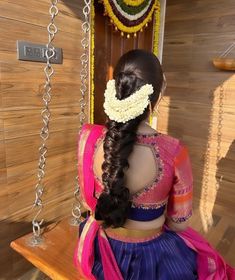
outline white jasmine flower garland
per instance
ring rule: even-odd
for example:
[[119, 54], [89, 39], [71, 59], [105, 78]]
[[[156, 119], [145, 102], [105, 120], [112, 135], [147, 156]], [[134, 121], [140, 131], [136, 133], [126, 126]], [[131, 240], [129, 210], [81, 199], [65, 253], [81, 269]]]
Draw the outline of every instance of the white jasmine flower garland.
[[116, 94], [115, 84], [115, 80], [109, 80], [104, 94], [105, 100], [104, 105], [104, 110], [106, 114], [110, 119], [120, 123], [124, 123], [132, 119], [133, 119], [142, 114], [147, 107], [149, 103], [149, 96], [154, 92], [152, 84], [146, 84], [144, 85], [130, 96], [122, 100], [117, 99]]

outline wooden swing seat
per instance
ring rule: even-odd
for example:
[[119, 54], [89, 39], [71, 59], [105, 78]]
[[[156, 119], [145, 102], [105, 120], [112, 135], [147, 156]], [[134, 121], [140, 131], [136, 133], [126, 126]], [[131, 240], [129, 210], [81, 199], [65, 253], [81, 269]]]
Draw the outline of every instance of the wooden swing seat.
[[46, 227], [43, 234], [44, 242], [38, 246], [32, 247], [28, 245], [29, 240], [33, 233], [31, 233], [11, 242], [11, 247], [25, 258], [41, 271], [47, 275], [54, 280], [78, 280], [82, 279], [78, 272], [74, 266], [73, 260], [73, 256], [78, 236], [78, 227], [69, 225], [68, 218], [67, 218], [57, 223], [53, 224]]
[[234, 71], [235, 71], [235, 59], [222, 57], [220, 58], [215, 58], [213, 59], [213, 63], [215, 67], [221, 70]]

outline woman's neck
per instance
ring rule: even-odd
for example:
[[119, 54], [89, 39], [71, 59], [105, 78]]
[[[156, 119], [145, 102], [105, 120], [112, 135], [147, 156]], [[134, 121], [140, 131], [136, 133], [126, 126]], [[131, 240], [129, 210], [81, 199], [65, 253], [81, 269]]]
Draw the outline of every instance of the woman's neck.
[[142, 121], [139, 125], [137, 131], [137, 133], [152, 133], [157, 131], [151, 127], [148, 123], [148, 120], [146, 119]]

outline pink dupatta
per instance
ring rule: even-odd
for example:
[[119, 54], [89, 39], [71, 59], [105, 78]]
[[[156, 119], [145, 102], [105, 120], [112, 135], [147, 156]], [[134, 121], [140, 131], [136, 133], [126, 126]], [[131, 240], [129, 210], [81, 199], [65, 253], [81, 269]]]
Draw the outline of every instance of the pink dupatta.
[[93, 156], [96, 142], [103, 132], [104, 127], [99, 125], [85, 124], [82, 128], [78, 141], [78, 167], [80, 190], [81, 196], [85, 206], [91, 213], [84, 227], [76, 248], [74, 256], [74, 262], [80, 273], [85, 279], [95, 280], [92, 270], [94, 262], [94, 241], [96, 236], [98, 235], [98, 240], [105, 280], [110, 279], [110, 275], [112, 275], [112, 280], [123, 280], [123, 278], [117, 264], [111, 248], [106, 235], [99, 222], [95, 220], [94, 215], [97, 200], [94, 195], [95, 191], [95, 184], [93, 170]]
[[201, 235], [191, 228], [188, 228], [184, 231], [177, 234], [185, 241], [185, 242], [189, 247], [197, 252], [197, 271], [199, 280], [235, 280], [235, 269], [229, 266], [220, 255]]

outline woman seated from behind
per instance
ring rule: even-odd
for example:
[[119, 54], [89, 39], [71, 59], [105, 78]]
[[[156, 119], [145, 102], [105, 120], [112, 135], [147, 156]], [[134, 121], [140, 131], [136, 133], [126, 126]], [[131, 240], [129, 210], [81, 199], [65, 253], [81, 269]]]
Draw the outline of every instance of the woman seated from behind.
[[121, 57], [114, 70], [114, 80], [108, 81], [105, 93], [104, 109], [108, 118], [105, 126], [88, 124], [83, 126], [79, 138], [78, 149], [79, 177], [82, 201], [84, 205], [90, 212], [90, 216], [79, 226], [79, 240], [75, 256], [75, 262], [81, 274], [87, 279], [119, 280], [123, 279], [142, 280], [158, 280], [231, 279], [234, 272], [201, 236], [187, 226], [188, 220], [192, 214], [192, 195], [193, 181], [189, 157], [186, 147], [177, 139], [155, 131], [146, 123], [154, 107], [159, 103], [165, 87], [164, 76], [159, 62], [156, 56], [149, 52], [141, 50], [132, 50]]

